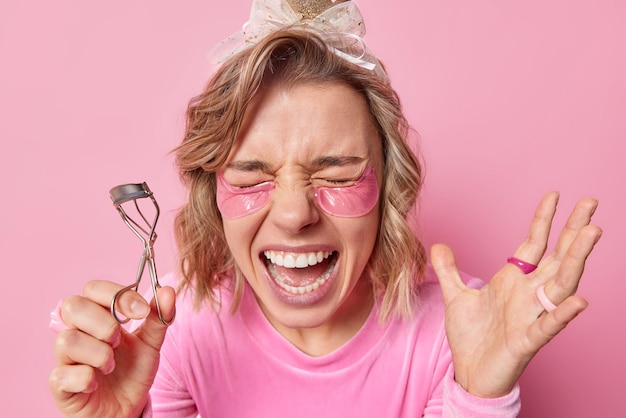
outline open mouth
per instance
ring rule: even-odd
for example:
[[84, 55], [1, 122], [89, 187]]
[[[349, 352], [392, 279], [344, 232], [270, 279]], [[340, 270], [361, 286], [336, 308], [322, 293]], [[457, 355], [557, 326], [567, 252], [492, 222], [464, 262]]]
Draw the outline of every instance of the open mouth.
[[295, 295], [302, 295], [313, 292], [323, 286], [328, 280], [337, 262], [338, 256], [337, 251], [324, 251], [297, 253], [268, 250], [263, 252], [263, 257], [269, 273], [274, 282], [284, 290], [289, 293]]

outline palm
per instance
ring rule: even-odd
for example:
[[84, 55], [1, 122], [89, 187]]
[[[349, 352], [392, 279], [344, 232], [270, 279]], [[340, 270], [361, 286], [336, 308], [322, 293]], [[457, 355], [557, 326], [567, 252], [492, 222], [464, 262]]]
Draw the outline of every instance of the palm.
[[[469, 391], [479, 396], [492, 397], [503, 395], [510, 391], [533, 356], [587, 306], [585, 300], [574, 295], [587, 257], [600, 236], [600, 229], [589, 223], [597, 202], [587, 199], [579, 202], [560, 235], [554, 251], [542, 260], [545, 251], [558, 196], [550, 193], [542, 200], [531, 225], [528, 237], [515, 253], [517, 257], [540, 265], [535, 272], [525, 275], [515, 266], [507, 264], [480, 290], [468, 288], [461, 282], [453, 255], [449, 248], [441, 245], [434, 246], [432, 250], [432, 262], [441, 284], [446, 306], [446, 329], [452, 353], [456, 380]], [[559, 307], [549, 314], [545, 313], [535, 294], [537, 288], [543, 283], [546, 287], [546, 292]]]

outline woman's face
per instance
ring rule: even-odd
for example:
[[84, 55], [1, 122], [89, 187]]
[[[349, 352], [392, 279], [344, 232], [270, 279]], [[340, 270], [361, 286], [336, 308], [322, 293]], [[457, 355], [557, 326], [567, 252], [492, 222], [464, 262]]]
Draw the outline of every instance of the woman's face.
[[358, 316], [371, 310], [372, 298], [370, 285], [357, 286], [370, 257], [376, 240], [380, 214], [378, 199], [382, 175], [382, 153], [380, 139], [365, 99], [352, 88], [340, 83], [311, 84], [301, 83], [288, 88], [275, 83], [258, 94], [247, 109], [241, 131], [229, 158], [219, 175], [218, 204], [222, 213], [226, 238], [235, 260], [255, 294], [261, 308], [272, 324], [285, 336], [295, 331], [323, 327], [344, 326]]

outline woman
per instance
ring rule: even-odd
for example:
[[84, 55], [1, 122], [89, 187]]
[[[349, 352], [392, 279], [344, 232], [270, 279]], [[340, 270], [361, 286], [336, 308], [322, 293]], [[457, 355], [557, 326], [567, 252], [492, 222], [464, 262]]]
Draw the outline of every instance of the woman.
[[506, 265], [487, 284], [458, 273], [451, 250], [440, 244], [431, 249], [432, 268], [426, 266], [424, 249], [409, 229], [405, 216], [415, 202], [421, 183], [421, 167], [405, 142], [408, 129], [397, 98], [381, 66], [356, 34], [339, 31], [333, 18], [348, 16], [352, 29], [363, 25], [353, 2], [283, 2], [280, 9], [303, 17], [301, 21], [264, 32], [272, 1], [255, 2], [240, 48], [227, 41], [225, 60], [202, 93], [189, 106], [186, 136], [175, 152], [181, 175], [189, 190], [189, 199], [175, 221], [182, 271], [166, 278], [158, 296], [165, 323], [177, 316], [169, 328], [161, 322], [154, 306], [133, 292], [123, 294], [116, 308], [129, 318], [146, 320], [130, 333], [121, 327], [108, 312], [112, 297], [123, 286], [105, 281], [88, 282], [82, 295], [64, 299], [59, 312], [67, 328], [58, 333], [56, 351], [58, 363], [49, 380], [57, 405], [66, 415], [76, 417], [197, 416], [432, 416], [515, 416], [520, 409], [517, 380], [535, 353], [587, 306], [575, 293], [586, 259], [602, 231], [589, 223], [597, 203], [591, 198], [578, 202], [552, 253], [544, 257], [558, 195], [550, 192], [540, 203], [526, 238]]

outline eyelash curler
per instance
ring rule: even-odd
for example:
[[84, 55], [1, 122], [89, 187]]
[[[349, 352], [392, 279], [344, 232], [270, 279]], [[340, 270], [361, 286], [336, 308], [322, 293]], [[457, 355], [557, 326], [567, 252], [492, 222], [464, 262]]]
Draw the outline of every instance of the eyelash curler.
[[[158, 218], [160, 213], [158, 205], [151, 190], [149, 189], [147, 184], [144, 182], [139, 184], [127, 184], [116, 186], [110, 190], [110, 196], [115, 207], [121, 216], [124, 222], [138, 238], [142, 241], [144, 249], [139, 264], [135, 281], [134, 283], [123, 288], [116, 293], [111, 301], [110, 310], [113, 316], [119, 324], [124, 324], [128, 322], [130, 318], [120, 318], [115, 308], [117, 301], [122, 294], [130, 290], [138, 291], [139, 285], [143, 275], [146, 264], [148, 265], [149, 272], [151, 279], [151, 285], [154, 295], [155, 303], [160, 322], [165, 325], [169, 325], [173, 322], [173, 318], [169, 322], [164, 320], [160, 307], [157, 295], [157, 290], [161, 287], [158, 281], [154, 256], [154, 250], [153, 246], [157, 236], [155, 229]], [[153, 203], [155, 210], [154, 220], [150, 223], [138, 205], [138, 199], [149, 198]], [[132, 202], [134, 205], [134, 209], [139, 216], [140, 220], [135, 220], [130, 217], [124, 209], [123, 205]], [[144, 225], [140, 224], [142, 220]]]

